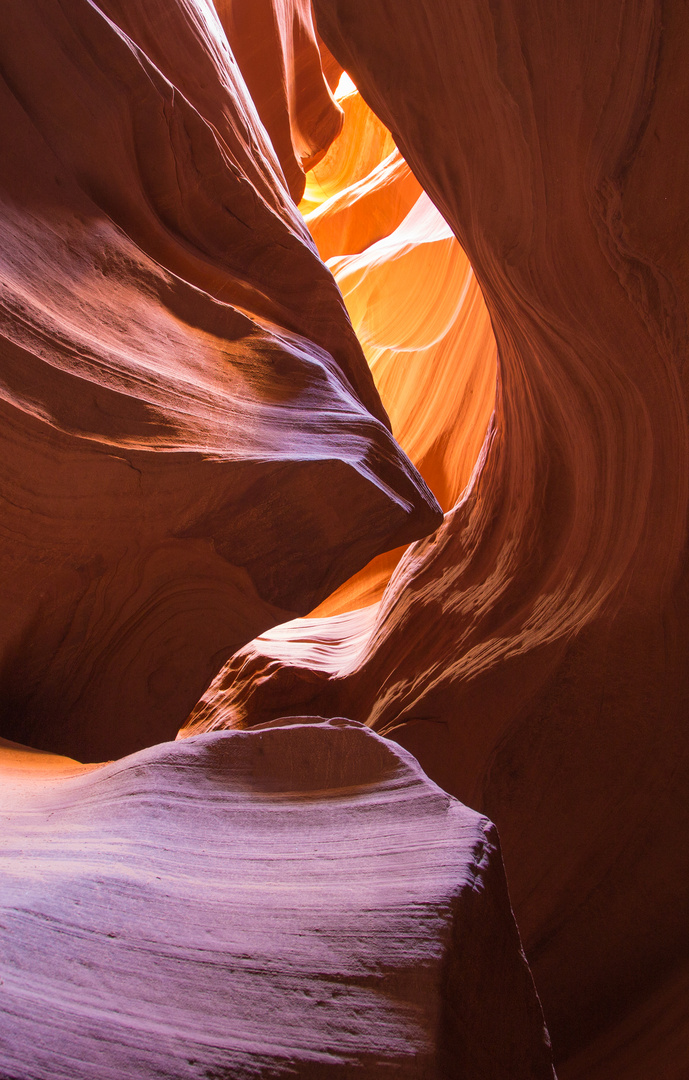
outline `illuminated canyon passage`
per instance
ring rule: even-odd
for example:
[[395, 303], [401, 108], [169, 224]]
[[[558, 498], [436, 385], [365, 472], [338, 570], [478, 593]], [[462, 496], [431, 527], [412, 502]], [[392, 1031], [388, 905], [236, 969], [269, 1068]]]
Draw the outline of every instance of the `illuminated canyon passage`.
[[5, 0], [0, 6], [0, 500], [0, 864], [0, 1080], [594, 1080], [685, 1080], [689, 1073], [689, 785], [688, 342], [689, 328], [689, 11], [685, 0], [80, 0]]

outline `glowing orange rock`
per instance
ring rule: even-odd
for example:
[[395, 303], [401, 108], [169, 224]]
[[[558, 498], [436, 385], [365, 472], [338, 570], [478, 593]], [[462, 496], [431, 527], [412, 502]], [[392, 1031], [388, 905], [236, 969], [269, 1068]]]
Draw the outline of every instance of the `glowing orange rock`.
[[[305, 202], [306, 221], [323, 259], [362, 252], [373, 243], [389, 235], [402, 222], [421, 194], [422, 189], [396, 148], [363, 178], [337, 191], [309, 212]], [[358, 134], [351, 134], [347, 125], [346, 138], [359, 138]]]
[[364, 179], [394, 151], [395, 145], [390, 133], [365, 103], [349, 79], [344, 75], [336, 96], [344, 115], [343, 127], [347, 137], [336, 139], [324, 157], [308, 174], [303, 197], [300, 206], [305, 215], [346, 189]]
[[415, 463], [445, 510], [451, 509], [468, 483], [483, 442], [495, 399], [496, 355], [490, 320], [470, 264], [451, 231], [424, 194], [396, 230], [357, 256], [342, 255], [327, 262], [346, 300], [347, 307], [398, 440]]
[[[422, 196], [393, 234], [369, 247], [359, 255], [329, 259], [328, 264], [339, 284], [397, 438], [446, 511], [452, 507], [468, 483], [480, 451], [495, 402], [496, 348], [488, 313], [470, 264], [450, 230], [426, 196]], [[329, 614], [378, 601], [402, 550], [382, 555], [320, 605], [317, 614]]]
[[[417, 181], [397, 150], [375, 164], [388, 147], [377, 121], [344, 77], [337, 95], [349, 106], [343, 131], [328, 160], [315, 170], [310, 189], [316, 195], [320, 179], [329, 192], [338, 184], [346, 185], [309, 211], [308, 198], [302, 204], [309, 228], [335, 276], [398, 438], [446, 510], [451, 508], [468, 481], [482, 445], [495, 400], [496, 350], [488, 313], [467, 258], [443, 219], [421, 192]], [[381, 555], [322, 604], [315, 614], [330, 614], [378, 601], [404, 549]], [[351, 174], [334, 166], [334, 159], [364, 164], [372, 170], [360, 180], [358, 165]]]

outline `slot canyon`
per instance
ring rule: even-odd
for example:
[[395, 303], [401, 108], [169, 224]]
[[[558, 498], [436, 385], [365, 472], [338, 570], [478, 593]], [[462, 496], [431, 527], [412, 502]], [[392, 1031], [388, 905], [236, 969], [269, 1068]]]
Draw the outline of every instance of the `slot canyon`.
[[689, 0], [72, 0], [5, 0], [0, 6], [0, 506], [0, 1080], [685, 1080], [689, 1073], [689, 556], [689, 369]]

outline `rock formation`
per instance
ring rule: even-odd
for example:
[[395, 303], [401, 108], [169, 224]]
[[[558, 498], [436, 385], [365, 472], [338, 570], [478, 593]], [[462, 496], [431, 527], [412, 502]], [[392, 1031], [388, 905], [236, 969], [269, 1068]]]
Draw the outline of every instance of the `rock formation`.
[[298, 202], [304, 192], [305, 173], [321, 159], [341, 130], [344, 115], [333, 97], [323, 68], [320, 49], [316, 37], [310, 0], [291, 0], [277, 5], [274, 0], [216, 0], [215, 7], [250, 94], [277, 154], [293, 198]]
[[442, 787], [491, 816], [500, 828], [511, 895], [553, 1040], [561, 1079], [659, 1078], [681, 1080], [689, 1068], [686, 1018], [679, 1004], [688, 969], [687, 890], [688, 759], [685, 729], [689, 697], [686, 535], [688, 465], [686, 355], [688, 282], [685, 196], [688, 162], [682, 139], [689, 106], [685, 5], [587, 1], [574, 12], [563, 3], [535, 6], [514, 0], [456, 5], [316, 0], [319, 31], [382, 122], [466, 251], [484, 296], [499, 349], [496, 411], [471, 484], [434, 536], [408, 549], [379, 604], [324, 620], [301, 620], [249, 645], [226, 669], [195, 715], [202, 726], [258, 723], [293, 699], [295, 710], [355, 717], [403, 744]]
[[376, 553], [429, 531], [441, 520], [434, 499], [390, 436], [384, 411], [332, 277], [321, 263], [284, 185], [282, 173], [211, 5], [202, 0], [169, 0], [162, 30], [158, 2], [14, 0], [0, 11], [2, 162], [2, 478], [2, 731], [6, 737], [91, 760], [112, 757], [173, 735], [223, 660], [267, 626], [308, 610]]
[[[388, 408], [395, 436], [431, 487], [444, 510], [450, 510], [471, 477], [495, 403], [496, 348], [487, 309], [465, 253], [416, 180], [397, 149], [390, 151], [390, 136], [352, 87], [337, 91], [346, 116], [343, 133], [309, 177], [302, 209], [320, 252], [335, 276], [378, 388]], [[381, 556], [332, 595], [318, 609], [320, 614], [336, 613], [378, 600], [401, 554], [401, 549]]]
[[349, 720], [312, 724], [298, 717], [258, 731], [210, 734], [153, 747], [115, 763], [93, 768], [51, 755], [1, 745], [3, 1010], [0, 1014], [0, 1075], [33, 1079], [120, 1080], [281, 1077], [431, 1080], [553, 1080], [542, 1016], [512, 918], [494, 826], [428, 781], [410, 754]]
[[509, 910], [493, 826], [498, 825], [512, 902], [563, 1080], [684, 1080], [689, 1070], [687, 891], [689, 640], [687, 349], [689, 298], [686, 125], [689, 115], [687, 0], [462, 0], [313, 0], [286, 0], [9, 0], [0, 10], [3, 448], [1, 735], [83, 759], [138, 753], [97, 768], [7, 744], [2, 752], [9, 864], [2, 920], [10, 953], [9, 1005], [0, 1004], [0, 1067], [13, 1080], [96, 1080], [100, 1077], [427, 1076], [505, 1080], [552, 1075], [542, 1020]]

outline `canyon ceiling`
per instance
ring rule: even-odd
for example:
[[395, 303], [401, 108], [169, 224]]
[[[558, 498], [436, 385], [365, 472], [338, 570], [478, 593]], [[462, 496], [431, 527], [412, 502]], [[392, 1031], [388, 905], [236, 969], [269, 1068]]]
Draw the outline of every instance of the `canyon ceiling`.
[[689, 321], [689, 6], [685, 0], [366, 0], [7, 0], [0, 8], [0, 440], [0, 643], [0, 943], [0, 1080], [240, 1080], [265, 1077], [532, 1080], [559, 1080], [684, 1080], [689, 1071], [689, 785], [688, 341]]

